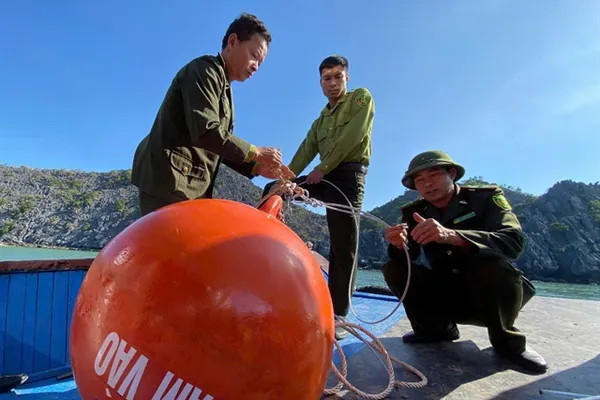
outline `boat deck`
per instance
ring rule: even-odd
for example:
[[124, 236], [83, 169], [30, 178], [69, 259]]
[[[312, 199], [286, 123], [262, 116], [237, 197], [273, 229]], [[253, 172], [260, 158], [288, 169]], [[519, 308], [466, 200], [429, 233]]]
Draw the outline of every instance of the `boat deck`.
[[[424, 345], [410, 345], [402, 343], [401, 336], [411, 329], [402, 307], [389, 319], [377, 325], [365, 325], [368, 329], [381, 339], [390, 354], [417, 368], [427, 376], [429, 383], [424, 389], [395, 389], [388, 399], [529, 399], [554, 400], [582, 398], [586, 395], [600, 396], [600, 301], [560, 299], [536, 296], [530, 301], [521, 313], [516, 325], [528, 336], [528, 343], [545, 357], [550, 367], [547, 373], [538, 376], [526, 373], [496, 355], [489, 343], [486, 328], [460, 325], [461, 338], [455, 342]], [[0, 400], [17, 399], [37, 400], [56, 399], [79, 399], [75, 382], [69, 377], [59, 380], [55, 378], [69, 370], [68, 333], [69, 317], [79, 285], [92, 259], [64, 262], [54, 265], [7, 262], [0, 263], [0, 321], [0, 367], [7, 373], [34, 371], [27, 382], [8, 393], [0, 393]], [[387, 371], [370, 350], [355, 338], [350, 337], [341, 341], [345, 353], [349, 358], [349, 380], [356, 386], [368, 392], [377, 393], [387, 386]], [[358, 315], [369, 320], [377, 320], [388, 314], [398, 303], [394, 297], [356, 292], [353, 297], [354, 308]], [[397, 367], [396, 373], [401, 380], [413, 380], [417, 378]], [[344, 390], [332, 398], [358, 399], [353, 393]], [[568, 392], [582, 394], [566, 396], [554, 392]]]
[[[497, 356], [491, 348], [484, 328], [460, 325], [461, 337], [457, 342], [428, 345], [407, 345], [402, 342], [401, 335], [410, 329], [407, 319], [403, 317], [386, 331], [377, 333], [390, 353], [425, 373], [430, 383], [422, 389], [396, 389], [389, 395], [389, 400], [398, 399], [519, 399], [554, 400], [580, 398], [584, 395], [600, 395], [600, 302], [537, 297], [526, 306], [518, 320], [520, 329], [528, 335], [528, 343], [545, 357], [550, 367], [547, 373], [542, 375], [533, 375], [522, 371]], [[385, 369], [367, 347], [358, 347], [355, 340], [344, 339], [344, 350], [351, 355], [349, 359], [349, 380], [363, 390], [375, 393], [383, 389], [387, 383]], [[1, 400], [12, 399], [42, 400], [59, 399], [74, 400], [79, 398], [73, 378], [60, 381], [53, 377], [21, 386], [9, 393], [0, 394]], [[374, 299], [356, 299], [357, 312], [364, 311]], [[339, 394], [328, 398], [358, 399], [353, 393], [344, 390]], [[397, 376], [404, 380], [411, 380], [415, 378], [401, 369], [396, 369]], [[385, 304], [379, 312], [389, 311], [394, 303], [378, 300], [377, 304]], [[562, 395], [554, 392], [568, 392], [582, 394], [578, 396]]]
[[[517, 322], [519, 329], [526, 334], [530, 345], [546, 358], [550, 368], [544, 375], [533, 375], [522, 371], [497, 356], [490, 345], [485, 328], [460, 325], [461, 339], [451, 343], [410, 345], [402, 343], [401, 336], [411, 328], [407, 319], [403, 318], [382, 336], [384, 345], [392, 355], [417, 368], [427, 376], [429, 383], [424, 389], [395, 389], [388, 399], [444, 399], [455, 400], [494, 399], [553, 400], [581, 398], [585, 395], [600, 395], [600, 302], [540, 297], [534, 297], [522, 311]], [[350, 359], [348, 377], [353, 384], [365, 391], [375, 393], [381, 391], [387, 384], [387, 374], [385, 369], [368, 348], [364, 348]], [[401, 380], [417, 380], [397, 367], [396, 372]], [[355, 395], [346, 391], [335, 397], [346, 399], [358, 399]], [[581, 394], [579, 396], [559, 394], [553, 392], [567, 392]]]

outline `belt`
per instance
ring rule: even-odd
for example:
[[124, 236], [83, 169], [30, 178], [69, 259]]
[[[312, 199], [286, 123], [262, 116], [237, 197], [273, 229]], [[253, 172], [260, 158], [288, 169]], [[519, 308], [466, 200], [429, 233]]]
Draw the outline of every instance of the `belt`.
[[331, 173], [339, 171], [342, 172], [342, 171], [347, 172], [354, 172], [366, 174], [368, 169], [366, 166], [359, 162], [343, 162], [345, 163], [340, 163]]

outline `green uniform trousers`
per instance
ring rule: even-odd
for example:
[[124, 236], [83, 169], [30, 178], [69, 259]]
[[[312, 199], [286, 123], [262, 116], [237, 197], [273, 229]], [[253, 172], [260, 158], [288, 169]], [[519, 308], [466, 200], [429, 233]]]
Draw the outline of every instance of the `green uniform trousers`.
[[[454, 328], [457, 323], [487, 327], [491, 344], [498, 350], [514, 353], [520, 353], [525, 350], [526, 337], [513, 326], [521, 307], [528, 301], [532, 294], [527, 286], [524, 294], [522, 273], [507, 261], [497, 258], [487, 258], [474, 256], [466, 265], [430, 269], [417, 263], [413, 263], [408, 293], [404, 301], [405, 310], [415, 333], [436, 336]], [[392, 260], [384, 265], [383, 271], [386, 282], [395, 295], [400, 297], [404, 291], [406, 282], [407, 268], [405, 264]]]

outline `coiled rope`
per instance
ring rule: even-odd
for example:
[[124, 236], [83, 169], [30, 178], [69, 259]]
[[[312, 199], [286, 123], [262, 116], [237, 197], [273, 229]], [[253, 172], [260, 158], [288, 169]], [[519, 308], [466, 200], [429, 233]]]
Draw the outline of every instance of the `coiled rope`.
[[[351, 391], [362, 398], [372, 400], [378, 400], [385, 399], [395, 387], [418, 388], [426, 386], [428, 382], [427, 378], [417, 369], [390, 355], [382, 344], [371, 332], [359, 325], [348, 322], [342, 317], [336, 317], [335, 326], [343, 328], [366, 344], [380, 361], [386, 366], [389, 377], [388, 386], [380, 393], [372, 394], [364, 392], [352, 385], [347, 379], [347, 362], [341, 346], [336, 339], [334, 343], [341, 358], [341, 372], [332, 361], [332, 369], [339, 381], [333, 388], [324, 389], [324, 395], [332, 395], [337, 393], [345, 386]], [[324, 202], [310, 197], [309, 191], [301, 187], [304, 183], [299, 184], [285, 180], [279, 181], [271, 191], [259, 201], [259, 205], [273, 195], [279, 195], [285, 200], [289, 208], [290, 203], [305, 204], [314, 207], [320, 207], [352, 215], [355, 220], [356, 235], [355, 260], [357, 259], [359, 242], [359, 217], [369, 219], [390, 228], [386, 222], [371, 214], [354, 207], [346, 195], [338, 187], [328, 180], [322, 180], [337, 190], [345, 199], [348, 205]], [[403, 293], [394, 309], [385, 317], [375, 321], [367, 321], [359, 317], [352, 306], [352, 284], [348, 285], [348, 294], [350, 309], [357, 320], [367, 324], [375, 324], [383, 322], [392, 316], [398, 309], [406, 296], [409, 286], [411, 274], [411, 262], [406, 243], [403, 247], [406, 255], [408, 266], [407, 282]], [[417, 382], [395, 380], [394, 363], [413, 373], [421, 379]], [[353, 266], [350, 281], [353, 282], [356, 269]], [[359, 332], [369, 337], [372, 341], [367, 341]], [[383, 360], [379, 355], [383, 355]]]

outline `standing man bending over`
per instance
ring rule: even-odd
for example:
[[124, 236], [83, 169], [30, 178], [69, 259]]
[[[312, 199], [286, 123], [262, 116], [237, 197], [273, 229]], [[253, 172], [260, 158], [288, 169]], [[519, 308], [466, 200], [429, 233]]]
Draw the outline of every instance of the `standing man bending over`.
[[279, 150], [271, 147], [257, 147], [233, 135], [234, 112], [231, 81], [243, 82], [254, 74], [266, 57], [271, 35], [261, 20], [251, 14], [243, 14], [231, 23], [222, 41], [222, 51], [215, 56], [207, 55], [192, 60], [178, 72], [167, 92], [150, 133], [139, 144], [134, 157], [132, 172], [132, 183], [139, 188], [140, 211], [143, 215], [169, 204], [190, 199], [211, 198], [214, 184], [221, 161], [248, 178], [260, 175], [271, 179], [294, 176], [282, 162]]

